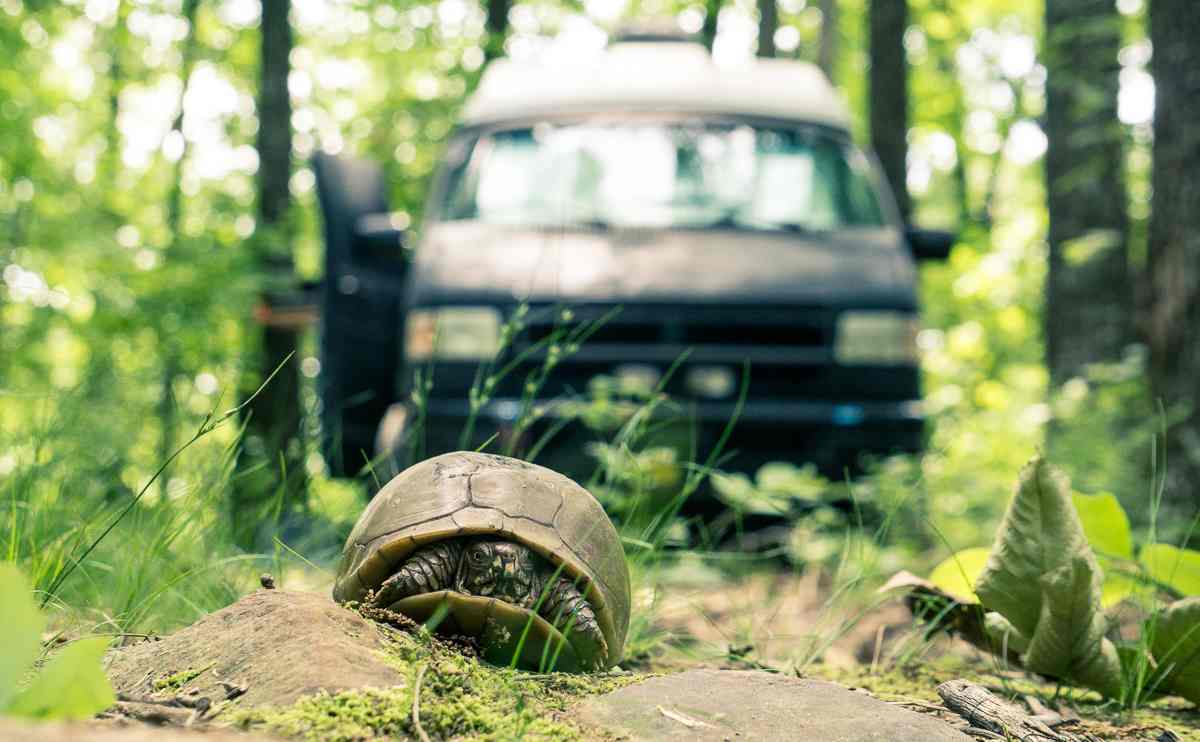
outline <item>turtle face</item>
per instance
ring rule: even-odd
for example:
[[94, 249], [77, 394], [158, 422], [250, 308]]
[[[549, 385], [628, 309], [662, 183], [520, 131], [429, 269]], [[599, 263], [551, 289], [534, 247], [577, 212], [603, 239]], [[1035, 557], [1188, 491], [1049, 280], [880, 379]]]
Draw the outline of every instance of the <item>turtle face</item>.
[[537, 556], [526, 546], [505, 541], [477, 541], [469, 544], [464, 551], [458, 577], [458, 588], [460, 592], [498, 599], [517, 606], [528, 607], [535, 602], [539, 586]]

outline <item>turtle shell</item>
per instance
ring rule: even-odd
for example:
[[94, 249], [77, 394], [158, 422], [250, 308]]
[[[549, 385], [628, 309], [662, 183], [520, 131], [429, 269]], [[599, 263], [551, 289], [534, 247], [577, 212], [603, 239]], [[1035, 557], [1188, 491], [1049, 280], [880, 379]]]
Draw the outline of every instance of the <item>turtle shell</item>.
[[[361, 515], [345, 545], [332, 596], [339, 602], [355, 601], [381, 586], [414, 550], [429, 543], [462, 536], [490, 535], [526, 545], [562, 570], [561, 575], [574, 581], [591, 605], [610, 651], [600, 664], [608, 668], [619, 660], [629, 624], [630, 578], [620, 538], [599, 502], [579, 484], [550, 469], [504, 456], [457, 451], [435, 457], [406, 468], [383, 487]], [[555, 644], [558, 669], [571, 669], [577, 664], [571, 651], [559, 654], [566, 642], [556, 628], [523, 609], [476, 596], [438, 593], [401, 600], [391, 607], [422, 622], [434, 613], [434, 603], [440, 601], [451, 620], [450, 628], [477, 635], [484, 623], [514, 625], [517, 617], [527, 619], [520, 643], [522, 654], [537, 653], [543, 644]]]

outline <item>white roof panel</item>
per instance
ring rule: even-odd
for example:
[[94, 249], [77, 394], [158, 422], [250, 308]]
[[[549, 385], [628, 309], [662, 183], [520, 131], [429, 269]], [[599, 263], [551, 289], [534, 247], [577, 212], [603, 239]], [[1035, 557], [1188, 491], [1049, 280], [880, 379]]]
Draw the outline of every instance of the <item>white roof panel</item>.
[[850, 120], [845, 104], [820, 70], [811, 64], [782, 59], [756, 59], [737, 66], [716, 65], [705, 48], [694, 43], [619, 43], [592, 57], [576, 62], [553, 64], [499, 60], [488, 66], [479, 87], [466, 106], [462, 121], [469, 126], [574, 112], [650, 111], [734, 114], [760, 116], [826, 125], [849, 130]]

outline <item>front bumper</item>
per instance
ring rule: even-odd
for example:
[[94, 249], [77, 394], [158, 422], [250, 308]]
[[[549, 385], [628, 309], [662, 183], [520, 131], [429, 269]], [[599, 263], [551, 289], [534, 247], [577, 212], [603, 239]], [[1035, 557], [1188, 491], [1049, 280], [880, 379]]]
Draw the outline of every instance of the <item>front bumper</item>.
[[[731, 402], [697, 402], [674, 407], [655, 418], [675, 431], [674, 441], [695, 441], [695, 459], [705, 460], [732, 419], [734, 424], [724, 451], [733, 454], [721, 468], [751, 472], [766, 461], [781, 460], [799, 464], [811, 462], [830, 475], [841, 475], [846, 467], [857, 468], [864, 456], [920, 452], [924, 447], [925, 421], [920, 400], [855, 402], [839, 402], [756, 399], [746, 401], [740, 410]], [[420, 431], [410, 422], [418, 418], [408, 406], [394, 405], [383, 423], [378, 443], [381, 452], [406, 447], [418, 435], [418, 450], [426, 456], [482, 445], [491, 440], [487, 450], [521, 452], [539, 444], [539, 463], [567, 468], [572, 475], [585, 476], [596, 463], [585, 453], [588, 442], [610, 440], [612, 435], [590, 429], [578, 420], [578, 405], [553, 399], [527, 405], [515, 397], [491, 400], [476, 414], [471, 435], [464, 441], [462, 434], [471, 413], [466, 400], [428, 400]], [[528, 408], [540, 411], [535, 422], [518, 434], [518, 419]], [[543, 442], [548, 432], [554, 436]]]

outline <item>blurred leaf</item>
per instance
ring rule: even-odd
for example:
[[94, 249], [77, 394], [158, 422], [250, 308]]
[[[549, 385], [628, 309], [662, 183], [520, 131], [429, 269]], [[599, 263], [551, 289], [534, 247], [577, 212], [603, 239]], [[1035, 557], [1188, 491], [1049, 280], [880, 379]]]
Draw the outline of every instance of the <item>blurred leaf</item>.
[[718, 472], [709, 477], [715, 493], [720, 500], [731, 508], [739, 512], [769, 515], [781, 515], [789, 512], [791, 500], [786, 493], [761, 490], [754, 485], [748, 477], [743, 474]]
[[982, 547], [976, 547], [959, 551], [936, 566], [930, 574], [929, 582], [959, 600], [965, 602], [978, 603], [979, 599], [972, 587], [983, 571], [989, 555], [989, 549]]
[[1072, 502], [1078, 514], [1085, 534], [1094, 552], [1101, 558], [1112, 558], [1133, 559], [1134, 555], [1132, 531], [1127, 515], [1115, 496], [1109, 493], [1090, 495], [1072, 492]]
[[1156, 581], [1166, 585], [1186, 596], [1200, 596], [1200, 552], [1188, 549], [1181, 549], [1168, 544], [1151, 544], [1143, 548], [1139, 555], [1139, 560], [1146, 569], [1149, 576]]
[[16, 693], [17, 686], [29, 671], [39, 654], [41, 646], [40, 636], [44, 626], [44, 620], [33, 599], [30, 585], [14, 564], [0, 564], [0, 625], [3, 629], [4, 639], [0, 649], [0, 710], [5, 710]]
[[102, 661], [110, 641], [102, 636], [74, 642], [52, 657], [34, 679], [13, 701], [6, 713], [17, 716], [49, 720], [66, 719], [85, 719], [109, 707], [116, 699], [103, 667]]
[[1196, 704], [1200, 704], [1200, 597], [1191, 597], [1171, 604], [1156, 618], [1152, 647], [1152, 652], [1159, 667], [1164, 668], [1166, 673], [1163, 682], [1164, 689], [1181, 696]]
[[1101, 600], [1103, 607], [1107, 609], [1126, 599], [1133, 599], [1144, 604], [1154, 599], [1154, 587], [1145, 581], [1130, 575], [1115, 571], [1105, 571]]
[[984, 606], [1001, 614], [1021, 636], [1029, 638], [1029, 649], [1023, 660], [1029, 670], [1062, 679], [1071, 679], [1111, 697], [1119, 697], [1121, 678], [1120, 665], [1115, 646], [1105, 637], [1106, 620], [1101, 610], [1101, 573], [1071, 500], [1069, 485], [1064, 475], [1039, 456], [1034, 458], [1021, 472], [1017, 491], [1006, 512], [997, 539], [984, 570], [974, 587]]

